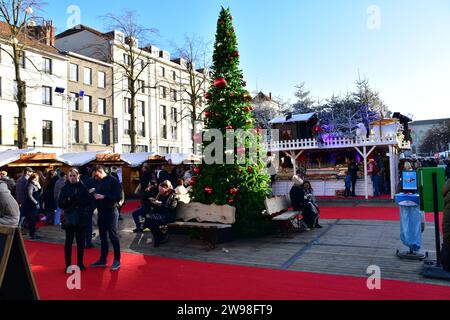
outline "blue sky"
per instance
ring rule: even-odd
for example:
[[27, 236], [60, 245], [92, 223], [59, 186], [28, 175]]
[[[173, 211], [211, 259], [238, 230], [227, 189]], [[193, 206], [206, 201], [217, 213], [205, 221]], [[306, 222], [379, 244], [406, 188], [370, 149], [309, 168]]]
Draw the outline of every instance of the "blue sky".
[[[181, 43], [185, 34], [195, 34], [214, 41], [216, 22], [221, 5], [231, 7], [241, 55], [241, 66], [248, 81], [248, 90], [261, 90], [294, 102], [293, 92], [295, 84], [305, 82], [314, 97], [326, 98], [335, 93], [344, 93], [353, 88], [358, 75], [368, 78], [373, 87], [380, 91], [381, 96], [392, 110], [414, 115], [415, 120], [443, 117], [450, 117], [450, 1], [446, 0], [220, 0], [173, 0], [169, 1], [145, 0], [47, 0], [45, 16], [55, 22], [59, 33], [67, 28], [67, 22], [71, 14], [66, 12], [69, 6], [76, 5], [80, 8], [82, 23], [106, 32], [106, 25], [99, 17], [107, 13], [120, 13], [123, 8], [139, 11], [141, 25], [158, 29], [160, 34], [152, 39], [159, 47], [171, 51], [170, 42]], [[379, 21], [379, 29], [368, 28], [368, 21]], [[379, 15], [368, 9], [373, 6], [378, 10]]]

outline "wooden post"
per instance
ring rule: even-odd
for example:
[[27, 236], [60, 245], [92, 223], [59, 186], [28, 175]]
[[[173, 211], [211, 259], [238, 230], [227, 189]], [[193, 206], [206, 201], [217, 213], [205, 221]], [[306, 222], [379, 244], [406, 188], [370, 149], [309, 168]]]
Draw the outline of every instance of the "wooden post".
[[395, 162], [396, 164], [395, 157], [396, 155], [394, 154], [395, 152], [393, 145], [389, 145], [389, 150], [390, 174], [390, 181], [391, 195], [391, 199], [393, 199], [395, 198], [396, 190], [396, 177], [397, 173], [395, 169]]
[[368, 178], [367, 161], [367, 148], [365, 145], [363, 148], [364, 167], [364, 172], [365, 190], [365, 199], [367, 200], [369, 199], [368, 190]]

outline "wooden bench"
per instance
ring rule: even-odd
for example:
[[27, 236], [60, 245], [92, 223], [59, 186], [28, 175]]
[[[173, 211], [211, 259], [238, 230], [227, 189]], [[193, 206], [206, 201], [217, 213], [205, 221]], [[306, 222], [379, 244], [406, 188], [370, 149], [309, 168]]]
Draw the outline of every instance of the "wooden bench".
[[202, 230], [204, 240], [208, 243], [210, 248], [215, 248], [217, 243], [219, 230], [230, 229], [236, 221], [236, 208], [228, 205], [220, 206], [214, 204], [208, 205], [193, 202], [188, 204], [180, 203], [177, 208], [176, 222], [168, 224], [167, 227], [170, 228], [198, 229]]
[[265, 213], [266, 215], [271, 217], [274, 222], [278, 224], [281, 230], [282, 234], [287, 235], [295, 229], [301, 229], [301, 217], [300, 219], [301, 211], [291, 211], [290, 208], [292, 207], [290, 199], [288, 196], [277, 196], [279, 197], [267, 198], [265, 201], [266, 212]]

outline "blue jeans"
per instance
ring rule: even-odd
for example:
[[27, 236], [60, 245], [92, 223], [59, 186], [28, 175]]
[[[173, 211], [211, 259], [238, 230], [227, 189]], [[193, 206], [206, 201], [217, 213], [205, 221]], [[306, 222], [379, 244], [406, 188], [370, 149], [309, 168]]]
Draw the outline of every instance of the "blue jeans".
[[111, 208], [109, 209], [98, 209], [98, 224], [99, 232], [101, 243], [101, 254], [100, 261], [106, 262], [109, 251], [109, 247], [108, 236], [113, 246], [114, 252], [114, 260], [119, 261], [121, 257], [120, 252], [120, 243], [118, 235], [118, 223], [119, 213], [117, 208]]
[[373, 175], [372, 178], [374, 192], [374, 196], [377, 197], [380, 195], [379, 190], [379, 176], [377, 175]]

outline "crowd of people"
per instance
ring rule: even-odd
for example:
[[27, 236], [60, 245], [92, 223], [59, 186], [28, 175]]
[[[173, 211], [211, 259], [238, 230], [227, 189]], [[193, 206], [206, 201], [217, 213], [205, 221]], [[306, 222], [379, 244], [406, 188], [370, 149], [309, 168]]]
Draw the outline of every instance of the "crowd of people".
[[[86, 269], [83, 259], [85, 249], [93, 248], [93, 216], [97, 212], [97, 223], [101, 246], [100, 258], [90, 267], [106, 267], [110, 242], [113, 248], [114, 259], [110, 270], [119, 270], [121, 257], [118, 230], [118, 222], [120, 218], [120, 210], [124, 203], [125, 198], [121, 180], [115, 167], [107, 168], [100, 165], [69, 169], [66, 173], [62, 170], [48, 170], [45, 174], [28, 167], [24, 169], [22, 175], [15, 181], [4, 171], [0, 171], [0, 225], [20, 227], [24, 235], [27, 229], [30, 240], [39, 240], [40, 237], [36, 231], [36, 225], [39, 220], [51, 225], [60, 225], [65, 232], [65, 254], [66, 272], [72, 264], [72, 246], [75, 239], [77, 246], [77, 264], [81, 271]], [[137, 226], [134, 232], [143, 232], [145, 228], [149, 228], [153, 235], [153, 244], [156, 248], [167, 239], [161, 229], [162, 225], [175, 221], [178, 202], [190, 202], [189, 196], [190, 180], [194, 174], [192, 169], [185, 171], [177, 166], [169, 172], [163, 165], [152, 170], [147, 162], [142, 169], [139, 186], [134, 192], [141, 198], [141, 208], [132, 214]]]

